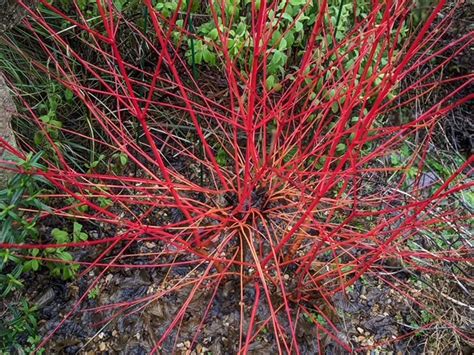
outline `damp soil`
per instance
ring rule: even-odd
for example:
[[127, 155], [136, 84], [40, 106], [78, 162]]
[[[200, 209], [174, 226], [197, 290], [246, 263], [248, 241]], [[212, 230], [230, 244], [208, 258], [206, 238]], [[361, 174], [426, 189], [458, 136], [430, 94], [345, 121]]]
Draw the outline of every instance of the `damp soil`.
[[[161, 284], [162, 276], [155, 270], [130, 270], [108, 274], [100, 284], [100, 294], [94, 299], [87, 298], [67, 321], [60, 327], [46, 347], [47, 353], [70, 354], [104, 353], [119, 354], [149, 354], [176, 316], [189, 294], [186, 289], [169, 296], [155, 298], [151, 301], [140, 302], [139, 306], [127, 309], [128, 315], [120, 315], [109, 321], [121, 309], [97, 312], [92, 311], [99, 306], [137, 300], [157, 292], [155, 285]], [[228, 280], [212, 301], [211, 308], [203, 322], [203, 316], [208, 308], [212, 292], [205, 289], [198, 290], [188, 308], [181, 324], [178, 338], [174, 341], [173, 335], [160, 349], [162, 353], [172, 353], [174, 349], [181, 353], [206, 353], [219, 354], [236, 353], [239, 347], [241, 300], [237, 280]], [[394, 296], [389, 288], [378, 285], [363, 285], [357, 282], [352, 295], [336, 295], [334, 302], [340, 315], [339, 327], [345, 330], [338, 337], [351, 343], [354, 348], [373, 345], [374, 343], [399, 337], [410, 330], [396, 320], [408, 317], [412, 308], [403, 298]], [[47, 336], [73, 307], [87, 289], [88, 283], [85, 278], [70, 284], [52, 279], [46, 275], [35, 275], [35, 280], [27, 280], [31, 302], [39, 308], [40, 336]], [[308, 354], [318, 353], [319, 346], [317, 340], [316, 327], [303, 319], [299, 325], [297, 335], [301, 353]], [[272, 333], [269, 331], [255, 339], [248, 350], [255, 353], [278, 352]], [[411, 340], [383, 346], [383, 350], [399, 352], [414, 351], [418, 345]], [[330, 339], [323, 339], [324, 353], [341, 353], [342, 349]], [[245, 308], [251, 308], [255, 295], [249, 287], [244, 296]], [[270, 311], [261, 306], [256, 319], [266, 319]], [[202, 330], [195, 340], [196, 330], [201, 326]]]
[[[165, 268], [114, 268], [101, 275], [102, 268], [97, 268], [72, 282], [67, 282], [51, 277], [47, 270], [27, 275], [24, 283], [26, 287], [6, 301], [11, 303], [14, 298], [25, 297], [38, 308], [39, 334], [43, 338], [52, 333], [70, 311], [74, 311], [54, 334], [45, 347], [47, 354], [147, 354], [151, 352], [174, 320], [192, 292], [193, 296], [178, 326], [171, 332], [157, 352], [163, 354], [236, 354], [240, 346], [241, 312], [249, 313], [255, 301], [255, 291], [251, 284], [244, 288], [241, 295], [240, 280], [229, 277], [221, 282], [217, 291], [212, 287], [202, 286], [193, 291], [191, 286], [184, 286], [179, 291], [166, 293], [166, 287], [186, 277], [199, 276], [204, 270], [186, 265], [181, 267]], [[420, 312], [415, 303], [394, 290], [374, 274], [368, 273], [344, 293], [338, 293], [331, 300], [335, 308], [330, 317], [339, 331], [336, 337], [361, 353], [375, 344], [381, 344], [375, 350], [395, 354], [417, 354], [425, 352], [428, 332], [414, 333], [413, 320], [420, 319]], [[323, 335], [310, 320], [300, 317], [296, 333], [297, 341], [301, 354], [342, 354], [347, 353], [332, 339]], [[248, 349], [251, 354], [279, 353], [270, 324], [251, 343]], [[74, 258], [79, 261], [92, 261], [101, 253], [100, 248], [74, 251]], [[150, 254], [159, 247], [158, 243], [147, 242], [130, 248], [129, 253]], [[264, 303], [257, 309], [256, 324], [269, 317], [270, 311]], [[93, 296], [86, 296], [79, 302], [81, 297], [88, 294], [88, 288], [94, 280], [99, 280], [96, 286], [99, 291]], [[410, 282], [411, 275], [398, 271], [396, 278], [400, 283]], [[93, 225], [87, 225], [89, 235], [97, 235], [97, 231]], [[149, 263], [148, 259], [134, 258], [136, 265]], [[288, 322], [281, 318], [281, 325], [289, 331]], [[467, 354], [474, 349], [467, 347], [461, 351]], [[322, 320], [320, 325], [328, 327], [327, 321]], [[459, 353], [460, 349], [452, 348], [453, 353]], [[244, 319], [244, 330], [249, 326]], [[45, 231], [52, 227], [42, 226]], [[423, 284], [418, 284], [421, 293]]]

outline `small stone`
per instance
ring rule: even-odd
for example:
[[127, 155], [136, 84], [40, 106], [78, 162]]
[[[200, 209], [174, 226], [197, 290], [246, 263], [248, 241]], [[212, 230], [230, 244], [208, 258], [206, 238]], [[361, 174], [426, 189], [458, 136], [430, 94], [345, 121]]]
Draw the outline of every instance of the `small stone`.
[[145, 246], [149, 249], [152, 249], [156, 247], [156, 243], [150, 242], [145, 242]]
[[191, 342], [188, 340], [184, 342], [184, 346], [189, 349], [191, 346]]
[[176, 347], [182, 349], [180, 348], [184, 348], [184, 343], [178, 343], [176, 346]]
[[73, 298], [78, 296], [79, 295], [79, 291], [80, 291], [78, 286], [74, 285], [70, 285], [68, 289], [68, 290], [70, 297], [74, 297]]
[[118, 334], [117, 330], [113, 330], [112, 332], [112, 336], [115, 337], [118, 335]]
[[374, 340], [370, 339], [367, 340], [367, 345], [371, 346], [374, 345]]
[[283, 276], [284, 280], [289, 280], [290, 278], [291, 277], [287, 274], [284, 274], [284, 278]]
[[106, 343], [102, 342], [99, 344], [99, 350], [101, 351], [105, 351], [107, 348]]
[[99, 339], [103, 339], [105, 336], [105, 334], [106, 333], [102, 332], [98, 334]]

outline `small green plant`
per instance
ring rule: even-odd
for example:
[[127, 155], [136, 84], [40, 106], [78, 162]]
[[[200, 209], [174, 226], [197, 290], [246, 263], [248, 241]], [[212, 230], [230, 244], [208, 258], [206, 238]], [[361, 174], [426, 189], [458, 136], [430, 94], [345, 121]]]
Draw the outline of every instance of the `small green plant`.
[[[435, 320], [434, 316], [429, 312], [427, 310], [423, 309], [416, 315], [416, 319], [412, 320], [410, 323], [410, 327], [416, 330], [422, 328], [426, 326]], [[425, 332], [424, 330], [421, 330], [415, 334], [418, 337], [423, 336]]]
[[99, 286], [95, 286], [93, 289], [92, 288], [88, 294], [88, 299], [92, 299], [91, 300], [95, 299], [99, 296], [100, 292], [100, 288]]
[[[51, 258], [60, 260], [64, 263], [48, 262], [46, 264], [53, 276], [63, 278], [61, 279], [68, 280], [73, 278], [79, 268], [79, 264], [72, 263], [73, 259], [72, 255], [68, 252], [66, 247], [61, 247], [57, 248], [46, 248], [42, 254], [44, 258]], [[65, 244], [65, 243], [85, 241], [88, 239], [88, 235], [82, 231], [83, 226], [74, 221], [72, 234], [62, 229], [55, 228], [51, 231], [51, 235], [57, 244]]]
[[40, 338], [38, 333], [37, 310], [36, 306], [30, 306], [24, 298], [20, 304], [16, 305], [10, 305], [2, 316], [3, 321], [0, 324], [0, 354], [11, 354], [15, 353], [20, 354], [27, 354], [35, 352], [37, 354], [43, 354], [45, 349], [36, 349], [40, 342]]
[[44, 151], [47, 155], [55, 156], [54, 149], [46, 137], [48, 136], [56, 147], [61, 147], [61, 128], [64, 126], [58, 116], [58, 108], [64, 102], [71, 102], [73, 94], [72, 92], [53, 82], [51, 82], [46, 93], [46, 99], [38, 105], [38, 111], [43, 114], [38, 118], [44, 123], [45, 131], [37, 131], [34, 136], [33, 140], [36, 146]]
[[111, 171], [117, 174], [122, 174], [129, 161], [128, 155], [126, 153], [122, 152], [117, 152], [112, 155], [112, 159], [109, 163], [109, 167]]
[[[42, 176], [34, 174], [34, 170], [45, 170], [45, 167], [39, 163], [42, 153], [40, 152], [36, 154], [28, 154], [25, 159], [18, 162], [19, 167], [23, 170], [23, 173], [17, 174], [9, 180], [6, 188], [0, 192], [0, 243], [16, 243], [20, 244], [29, 241], [34, 241], [38, 239], [38, 234], [37, 223], [41, 211], [46, 211], [50, 209], [37, 196], [43, 192], [43, 187], [48, 185]], [[14, 254], [8, 249], [2, 249], [0, 252], [0, 294], [4, 297], [14, 290], [22, 287], [21, 275], [25, 270], [25, 264], [22, 258]], [[33, 261], [27, 263], [26, 267], [32, 269], [36, 268], [39, 266]], [[36, 210], [36, 212], [25, 212], [25, 210]], [[28, 253], [33, 254], [37, 252], [33, 250]]]
[[[0, 243], [14, 243], [18, 244], [41, 241], [37, 225], [41, 213], [51, 209], [43, 203], [39, 197], [49, 184], [37, 171], [46, 171], [46, 167], [39, 163], [44, 153], [40, 151], [34, 155], [31, 153], [17, 163], [22, 172], [17, 174], [10, 179], [6, 188], [0, 191]], [[46, 250], [32, 249], [13, 253], [10, 249], [0, 249], [0, 294], [3, 298], [16, 289], [23, 287], [22, 275], [24, 272], [37, 271], [43, 266], [42, 258], [51, 258], [63, 260], [67, 263], [46, 262], [46, 266], [50, 269], [52, 275], [65, 279], [69, 279], [73, 277], [79, 266], [69, 263], [72, 259], [72, 255], [63, 248], [51, 248]], [[72, 234], [56, 228], [51, 232], [51, 236], [57, 244], [85, 241], [88, 237], [80, 223], [74, 222]]]
[[37, 197], [42, 193], [43, 188], [47, 183], [45, 179], [40, 175], [32, 174], [33, 169], [42, 170], [46, 169], [39, 162], [43, 152], [39, 152], [34, 155], [30, 153], [25, 159], [18, 162], [19, 166], [25, 173], [17, 174], [9, 180], [6, 188], [0, 192], [0, 222], [1, 226], [0, 233], [0, 243], [22, 243], [28, 238], [36, 239], [38, 235], [36, 224], [39, 217], [39, 213], [28, 215], [22, 210], [27, 209], [35, 209], [39, 211], [44, 211], [50, 209]]

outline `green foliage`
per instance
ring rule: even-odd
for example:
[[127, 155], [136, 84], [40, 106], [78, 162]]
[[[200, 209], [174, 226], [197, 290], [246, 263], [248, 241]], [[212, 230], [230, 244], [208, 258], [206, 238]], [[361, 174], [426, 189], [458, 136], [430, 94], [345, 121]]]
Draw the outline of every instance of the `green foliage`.
[[[420, 312], [415, 315], [410, 316], [413, 317], [417, 317], [411, 321], [410, 324], [411, 328], [415, 329], [419, 329], [429, 324], [435, 320], [434, 316], [428, 311], [424, 309], [423, 308]], [[422, 336], [425, 332], [422, 330], [418, 332], [417, 331], [416, 336]]]
[[306, 319], [308, 322], [316, 324], [316, 323], [323, 327], [327, 326], [328, 324], [325, 318], [320, 314], [316, 312], [312, 312], [311, 315], [304, 313], [303, 314], [303, 315]]
[[[29, 153], [24, 160], [20, 160], [16, 163], [23, 173], [17, 174], [10, 179], [6, 188], [0, 191], [0, 242], [5, 243], [19, 244], [45, 241], [41, 237], [37, 226], [41, 212], [50, 211], [49, 207], [43, 203], [39, 197], [48, 186], [47, 182], [38, 172], [45, 171], [46, 167], [40, 163], [43, 152], [34, 154]], [[44, 263], [50, 270], [52, 275], [66, 279], [73, 278], [79, 266], [71, 262], [73, 258], [71, 254], [67, 252], [65, 247], [42, 250], [35, 249], [13, 252], [9, 249], [0, 249], [0, 294], [3, 298], [16, 289], [23, 287], [22, 274], [26, 272], [37, 272]], [[60, 244], [64, 243], [85, 241], [88, 237], [80, 223], [73, 222], [72, 234], [56, 228], [52, 230], [51, 236], [55, 243]], [[50, 258], [62, 260], [68, 263], [42, 262], [40, 258]]]
[[[0, 242], [5, 243], [13, 243], [20, 244], [29, 241], [33, 241], [38, 239], [39, 233], [37, 227], [40, 211], [46, 211], [50, 209], [37, 196], [43, 192], [43, 187], [47, 185], [47, 181], [40, 175], [34, 173], [46, 169], [40, 164], [41, 152], [34, 154], [28, 154], [25, 159], [17, 162], [18, 166], [23, 170], [24, 174], [17, 174], [9, 180], [6, 188], [0, 192]], [[21, 279], [21, 275], [25, 270], [25, 265], [23, 259], [15, 255], [8, 249], [2, 249], [0, 252], [0, 293], [3, 297], [9, 294], [10, 292], [23, 286]], [[27, 262], [26, 267], [31, 270], [37, 270], [39, 265], [34, 262]], [[24, 210], [37, 210], [36, 214], [32, 212], [28, 213]], [[28, 252], [34, 256], [38, 253], [33, 250]]]
[[9, 306], [6, 312], [2, 312], [2, 322], [0, 322], [0, 354], [27, 354], [32, 353], [36, 350], [35, 354], [44, 354], [44, 349], [35, 350], [40, 342], [40, 338], [38, 333], [37, 310], [35, 306], [30, 306], [26, 300], [22, 300], [21, 304]]
[[[53, 276], [62, 278], [64, 280], [68, 280], [74, 278], [79, 267], [79, 265], [72, 262], [74, 257], [68, 252], [66, 247], [60, 247], [58, 248], [46, 248], [42, 254], [44, 258], [50, 258], [59, 260], [64, 262], [47, 262], [46, 265]], [[66, 231], [61, 229], [55, 228], [51, 231], [51, 235], [57, 244], [64, 244], [74, 242], [74, 243], [88, 240], [88, 235], [82, 231], [83, 226], [79, 223], [75, 222], [73, 224], [73, 230], [71, 234]]]
[[99, 296], [100, 292], [100, 288], [101, 287], [97, 286], [90, 290], [90, 292], [88, 294], [88, 299], [95, 299]]
[[47, 138], [47, 136], [51, 139], [56, 148], [60, 149], [64, 140], [62, 139], [61, 130], [63, 124], [58, 116], [58, 108], [65, 102], [71, 102], [73, 98], [73, 93], [61, 86], [51, 81], [46, 94], [46, 99], [38, 105], [38, 109], [41, 114], [39, 118], [44, 124], [45, 131], [37, 131], [34, 136], [33, 140], [35, 145], [49, 156], [55, 157], [54, 147]]
[[33, 174], [33, 169], [40, 170], [46, 169], [39, 162], [43, 153], [40, 152], [34, 155], [30, 153], [26, 156], [25, 160], [18, 161], [18, 166], [23, 169], [24, 174], [17, 174], [9, 180], [6, 188], [0, 191], [0, 242], [5, 243], [22, 243], [28, 238], [36, 239], [38, 235], [37, 223], [40, 214], [28, 215], [23, 211], [26, 209], [48, 210], [48, 208], [38, 197], [43, 191], [42, 187], [47, 185], [46, 181], [41, 175]]
[[228, 160], [228, 156], [225, 150], [221, 147], [218, 151], [216, 156], [216, 160], [217, 162], [220, 166], [224, 166], [227, 165]]

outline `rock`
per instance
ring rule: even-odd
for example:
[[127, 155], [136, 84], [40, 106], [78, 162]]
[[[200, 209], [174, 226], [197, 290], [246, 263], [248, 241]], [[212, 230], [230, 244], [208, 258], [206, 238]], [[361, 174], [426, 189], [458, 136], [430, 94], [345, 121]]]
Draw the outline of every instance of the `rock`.
[[45, 292], [36, 300], [35, 301], [36, 306], [40, 309], [43, 308], [49, 304], [55, 299], [56, 295], [55, 291], [51, 288], [50, 288]]
[[[0, 34], [6, 32], [17, 24], [26, 15], [26, 11], [23, 7], [18, 0], [0, 0]], [[35, 5], [38, 0], [24, 0], [24, 2], [27, 6], [31, 7]]]
[[[0, 161], [11, 161], [14, 157], [10, 150], [16, 150], [17, 147], [13, 131], [11, 127], [11, 117], [16, 112], [14, 103], [4, 79], [0, 73], [0, 136], [5, 142], [0, 141]], [[0, 163], [0, 189], [5, 188], [9, 179], [14, 173], [14, 164]], [[1, 13], [0, 18], [1, 20]]]

